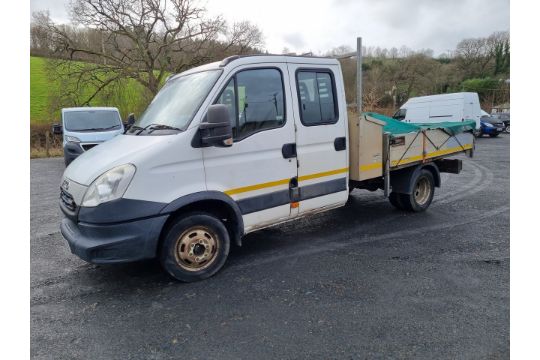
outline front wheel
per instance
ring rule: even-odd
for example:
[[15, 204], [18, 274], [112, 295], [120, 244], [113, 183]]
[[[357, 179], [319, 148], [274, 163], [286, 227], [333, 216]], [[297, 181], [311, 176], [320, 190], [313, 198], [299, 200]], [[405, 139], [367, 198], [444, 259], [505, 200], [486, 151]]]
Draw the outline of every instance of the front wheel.
[[510, 134], [510, 125], [509, 125], [505, 127], [505, 132], [509, 134]]
[[414, 212], [421, 212], [426, 210], [430, 205], [433, 199], [435, 188], [435, 182], [432, 174], [429, 170], [423, 169], [416, 178], [413, 183], [413, 188], [411, 194], [400, 194], [399, 201], [403, 208], [403, 209]]
[[177, 219], [167, 231], [160, 250], [160, 261], [163, 268], [173, 277], [184, 282], [191, 282], [205, 279], [213, 275], [222, 268], [228, 255], [230, 246], [230, 240], [228, 232], [225, 226], [219, 219], [208, 213], [190, 213]]

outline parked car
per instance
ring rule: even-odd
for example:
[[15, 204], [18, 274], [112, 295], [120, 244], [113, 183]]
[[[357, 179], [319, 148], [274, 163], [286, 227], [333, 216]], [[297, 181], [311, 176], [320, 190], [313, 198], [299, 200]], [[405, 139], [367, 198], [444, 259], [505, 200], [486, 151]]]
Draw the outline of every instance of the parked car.
[[402, 105], [398, 111], [394, 114], [393, 118], [408, 123], [427, 123], [450, 122], [459, 122], [467, 120], [474, 120], [476, 124], [477, 133], [480, 129], [480, 123], [481, 111], [478, 94], [470, 92], [462, 92], [460, 93], [442, 94], [410, 98], [406, 103]]
[[481, 137], [486, 134], [492, 137], [496, 137], [505, 130], [505, 126], [502, 121], [490, 115], [482, 115], [480, 120], [481, 124], [480, 132], [477, 137]]
[[66, 167], [76, 158], [83, 153], [123, 132], [124, 128], [118, 109], [114, 107], [77, 107], [73, 108], [65, 108], [61, 110], [61, 124], [53, 124], [53, 133], [58, 134], [63, 134], [63, 148]]
[[506, 133], [510, 133], [510, 113], [496, 113], [491, 115], [492, 117], [493, 118], [502, 121], [505, 127], [505, 131]]

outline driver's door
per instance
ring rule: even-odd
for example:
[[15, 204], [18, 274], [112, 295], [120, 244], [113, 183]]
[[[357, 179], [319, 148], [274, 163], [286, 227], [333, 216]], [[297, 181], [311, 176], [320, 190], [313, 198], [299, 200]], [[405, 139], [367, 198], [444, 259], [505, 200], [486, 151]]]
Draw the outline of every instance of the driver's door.
[[246, 232], [292, 217], [289, 192], [289, 182], [297, 176], [296, 158], [285, 158], [282, 151], [285, 144], [295, 143], [294, 122], [292, 116], [290, 88], [283, 85], [289, 82], [286, 65], [277, 64], [270, 67], [245, 66], [237, 68], [225, 81], [221, 90], [214, 102], [227, 105], [233, 128], [234, 144], [230, 147], [203, 147], [203, 156], [208, 190], [218, 190], [232, 197], [238, 204], [242, 213]]

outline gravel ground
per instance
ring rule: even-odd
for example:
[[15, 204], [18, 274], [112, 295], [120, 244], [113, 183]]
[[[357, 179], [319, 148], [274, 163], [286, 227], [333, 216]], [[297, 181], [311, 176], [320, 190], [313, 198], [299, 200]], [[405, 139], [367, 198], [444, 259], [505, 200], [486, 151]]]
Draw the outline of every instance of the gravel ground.
[[233, 247], [227, 263], [220, 273], [205, 281], [189, 284], [175, 282], [162, 272], [155, 261], [109, 266], [87, 264], [72, 254], [59, 232], [58, 188], [64, 165], [60, 158], [31, 160], [31, 355], [37, 359], [82, 358], [131, 359], [350, 359], [379, 358], [496, 359], [509, 357], [509, 136], [479, 139], [474, 159], [465, 159], [461, 175], [443, 174], [443, 186], [438, 190], [430, 210], [421, 214], [405, 214], [394, 209], [378, 192], [354, 191], [352, 201], [345, 207], [245, 236], [243, 248]]

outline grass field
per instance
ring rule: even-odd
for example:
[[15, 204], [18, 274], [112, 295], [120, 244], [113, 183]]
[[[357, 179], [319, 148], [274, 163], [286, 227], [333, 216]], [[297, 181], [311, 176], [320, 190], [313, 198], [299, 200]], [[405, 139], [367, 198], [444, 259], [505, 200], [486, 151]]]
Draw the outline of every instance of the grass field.
[[53, 121], [56, 119], [51, 119], [52, 115], [48, 110], [48, 94], [52, 91], [57, 90], [54, 84], [49, 84], [45, 71], [45, 59], [38, 57], [30, 57], [30, 115], [31, 123], [48, 123]]
[[[60, 93], [61, 89], [58, 83], [49, 79], [46, 72], [46, 58], [36, 57], [30, 56], [30, 116], [31, 124], [50, 124], [59, 121], [61, 105], [52, 105], [51, 97]], [[91, 106], [113, 106], [118, 108], [124, 118], [128, 113], [133, 112], [137, 115], [145, 108], [148, 100], [144, 95], [144, 88], [134, 80], [127, 80], [122, 83], [120, 88], [110, 89], [94, 99], [91, 103]], [[79, 104], [73, 103], [65, 106], [75, 106]], [[89, 93], [92, 89], [86, 89]]]

